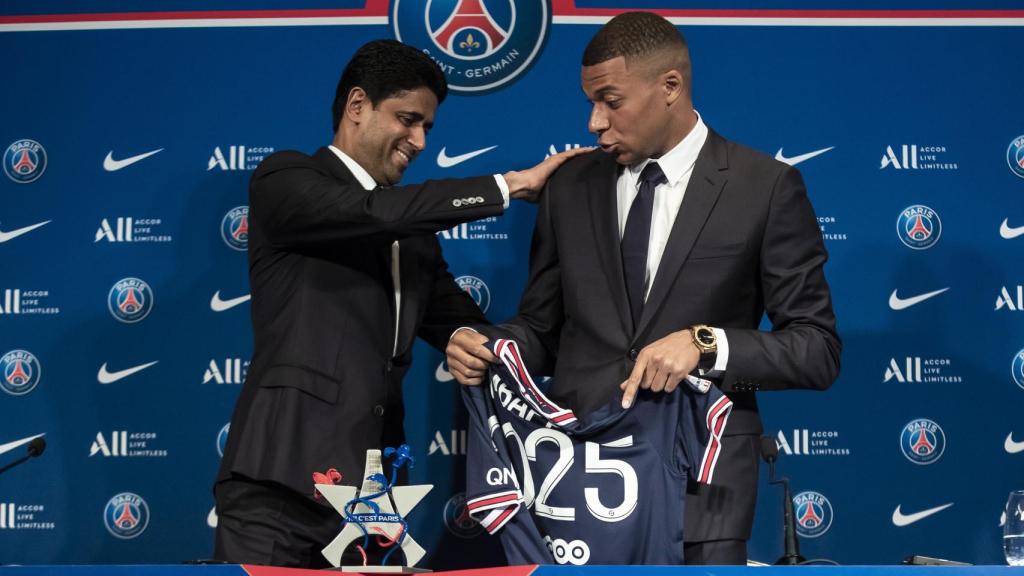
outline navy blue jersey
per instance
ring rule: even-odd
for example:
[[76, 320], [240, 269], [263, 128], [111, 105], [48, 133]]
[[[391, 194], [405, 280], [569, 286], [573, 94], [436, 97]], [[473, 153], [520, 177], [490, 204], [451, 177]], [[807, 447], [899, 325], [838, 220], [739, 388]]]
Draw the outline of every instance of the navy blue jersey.
[[669, 395], [641, 392], [631, 409], [624, 410], [617, 400], [583, 418], [551, 402], [532, 381], [513, 341], [499, 339], [488, 344], [499, 359], [482, 386], [461, 386], [470, 417], [467, 452], [467, 509], [492, 534], [500, 532], [509, 564], [680, 564], [683, 560], [683, 520], [687, 479], [710, 484], [721, 445], [720, 439], [733, 403], [712, 385], [704, 395], [684, 385]]

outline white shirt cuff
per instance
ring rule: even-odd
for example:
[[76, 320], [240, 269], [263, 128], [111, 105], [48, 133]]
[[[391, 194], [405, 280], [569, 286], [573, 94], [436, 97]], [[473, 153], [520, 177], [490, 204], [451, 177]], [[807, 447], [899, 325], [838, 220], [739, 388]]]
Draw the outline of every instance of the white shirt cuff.
[[715, 365], [708, 374], [714, 376], [726, 371], [729, 355], [729, 348], [727, 336], [723, 329], [716, 328], [712, 328], [716, 336], [717, 349]]
[[504, 203], [503, 208], [507, 210], [510, 204], [510, 194], [508, 186], [503, 176], [499, 174], [495, 174], [494, 177], [497, 184], [502, 195]]
[[475, 333], [480, 333], [474, 329], [470, 327], [461, 327], [454, 330], [450, 336], [449, 341], [449, 343], [453, 337], [459, 332], [463, 330], [467, 330], [471, 331]]

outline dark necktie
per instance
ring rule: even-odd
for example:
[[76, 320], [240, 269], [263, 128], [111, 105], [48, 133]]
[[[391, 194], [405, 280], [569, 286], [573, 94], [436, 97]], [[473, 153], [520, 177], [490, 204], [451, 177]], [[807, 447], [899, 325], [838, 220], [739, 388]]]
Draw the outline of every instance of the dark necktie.
[[629, 211], [620, 245], [624, 275], [634, 329], [639, 322], [644, 304], [644, 292], [649, 242], [655, 191], [656, 185], [668, 181], [657, 162], [650, 162], [641, 172], [639, 191], [632, 204]]

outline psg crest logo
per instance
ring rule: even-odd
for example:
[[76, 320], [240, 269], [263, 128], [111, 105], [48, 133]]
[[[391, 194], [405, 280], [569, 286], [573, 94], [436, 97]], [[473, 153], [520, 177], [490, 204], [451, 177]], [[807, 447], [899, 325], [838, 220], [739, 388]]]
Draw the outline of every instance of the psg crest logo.
[[1014, 356], [1011, 368], [1013, 378], [1016, 384], [1022, 388], [1024, 388], [1024, 348]]
[[148, 527], [149, 517], [149, 510], [146, 501], [138, 495], [128, 492], [123, 492], [112, 497], [105, 506], [104, 513], [104, 522], [108, 531], [114, 536], [121, 539], [131, 539], [140, 535]]
[[45, 171], [47, 160], [45, 149], [38, 142], [28, 139], [22, 139], [11, 144], [4, 153], [4, 171], [10, 179], [18, 183], [30, 183], [38, 179]]
[[466, 498], [464, 492], [460, 492], [455, 494], [446, 502], [443, 513], [444, 523], [448, 531], [452, 534], [460, 538], [469, 539], [477, 536], [484, 531], [483, 526], [470, 516], [467, 506]]
[[221, 227], [221, 234], [224, 241], [230, 248], [240, 251], [246, 251], [248, 244], [248, 214], [249, 210], [248, 206], [240, 206], [234, 208], [227, 213], [222, 220]]
[[438, 63], [453, 91], [467, 93], [482, 93], [496, 89], [515, 79], [528, 69], [539, 53], [547, 37], [551, 11], [547, 0], [414, 0], [395, 0], [392, 15], [395, 35], [398, 40], [421, 49]]
[[474, 276], [466, 276], [456, 278], [456, 282], [460, 288], [471, 296], [482, 312], [486, 313], [489, 307], [490, 301], [490, 294], [487, 285], [480, 279]]
[[1024, 178], [1024, 134], [1014, 139], [1010, 144], [1007, 150], [1007, 162], [1012, 172], [1019, 177]]
[[916, 419], [905, 425], [901, 434], [900, 445], [903, 453], [907, 459], [916, 464], [925, 465], [933, 463], [941, 457], [944, 451], [946, 441], [942, 428], [936, 423], [928, 419]]
[[224, 425], [222, 429], [218, 433], [216, 442], [217, 450], [218, 454], [223, 457], [226, 446], [227, 441], [229, 432], [230, 423]]
[[900, 239], [905, 245], [913, 249], [920, 250], [929, 248], [936, 244], [941, 235], [942, 228], [940, 219], [937, 213], [929, 207], [922, 205], [913, 205], [903, 210], [898, 218], [897, 227], [897, 232]]
[[24, 350], [12, 350], [0, 357], [0, 370], [2, 370], [2, 379], [0, 379], [0, 387], [9, 394], [19, 396], [30, 393], [39, 383], [41, 374], [40, 364], [34, 355]]
[[793, 497], [793, 506], [797, 523], [796, 530], [801, 537], [814, 538], [821, 536], [829, 530], [833, 519], [833, 510], [830, 502], [823, 494], [813, 491], [804, 491]]
[[135, 323], [144, 319], [152, 309], [154, 299], [152, 290], [146, 282], [137, 278], [126, 278], [117, 282], [111, 289], [108, 295], [108, 308], [112, 315], [118, 320], [125, 323]]

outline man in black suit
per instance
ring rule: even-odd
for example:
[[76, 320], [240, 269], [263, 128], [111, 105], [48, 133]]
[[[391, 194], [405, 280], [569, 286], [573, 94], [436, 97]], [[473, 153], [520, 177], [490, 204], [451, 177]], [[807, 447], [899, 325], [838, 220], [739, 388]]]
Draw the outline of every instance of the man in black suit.
[[[673, 25], [655, 14], [636, 12], [613, 17], [592, 39], [583, 56], [582, 87], [593, 107], [588, 126], [602, 149], [571, 160], [553, 176], [541, 198], [531, 252], [529, 280], [516, 319], [500, 327], [458, 331], [447, 348], [449, 368], [460, 384], [478, 384], [492, 356], [481, 345], [490, 336], [517, 339], [532, 371], [555, 376], [549, 396], [585, 414], [619, 396], [625, 407], [634, 401], [638, 390], [673, 391], [685, 378], [710, 377], [734, 401], [713, 486], [693, 487], [687, 498], [683, 553], [688, 563], [744, 564], [758, 486], [758, 437], [762, 431], [755, 391], [797, 388], [826, 390], [838, 374], [841, 347], [823, 268], [827, 254], [800, 174], [793, 168], [719, 136], [706, 126], [691, 104], [691, 62], [685, 40]], [[770, 333], [757, 330], [765, 312], [773, 325]]]
[[397, 445], [404, 441], [401, 379], [410, 365], [414, 337], [419, 336], [441, 350], [459, 325], [487, 322], [477, 306], [455, 283], [442, 256], [435, 233], [461, 223], [501, 214], [511, 198], [532, 198], [567, 154], [550, 158], [532, 169], [496, 176], [428, 182], [421, 185], [396, 186], [407, 166], [423, 149], [437, 107], [448, 89], [442, 71], [422, 52], [394, 41], [373, 41], [358, 50], [340, 77], [333, 108], [334, 141], [311, 156], [289, 150], [269, 156], [253, 173], [250, 189], [249, 262], [255, 344], [252, 363], [232, 418], [229, 438], [215, 487], [218, 519], [214, 557], [230, 562], [308, 567], [327, 566], [320, 552], [337, 534], [341, 519], [333, 508], [313, 500], [312, 472], [337, 468], [346, 483], [361, 485], [366, 449]]

